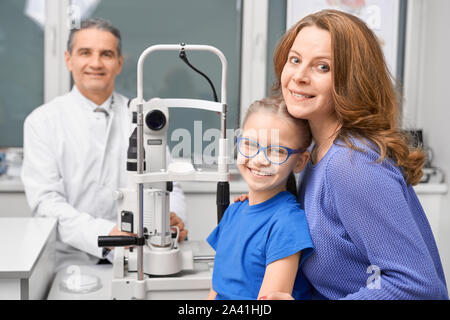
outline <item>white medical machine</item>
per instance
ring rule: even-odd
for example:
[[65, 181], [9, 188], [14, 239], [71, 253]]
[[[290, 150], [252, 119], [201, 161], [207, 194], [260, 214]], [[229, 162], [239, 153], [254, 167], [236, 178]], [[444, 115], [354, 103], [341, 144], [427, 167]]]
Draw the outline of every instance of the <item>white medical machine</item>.
[[[138, 60], [137, 71], [137, 98], [131, 101], [130, 106], [136, 128], [130, 139], [127, 164], [128, 186], [115, 192], [118, 203], [118, 224], [122, 231], [134, 233], [138, 236], [100, 236], [97, 241], [100, 247], [115, 248], [111, 289], [111, 299], [151, 299], [152, 286], [159, 286], [163, 276], [175, 276], [182, 271], [193, 270], [195, 257], [189, 243], [178, 244], [179, 229], [176, 234], [172, 234], [170, 224], [169, 199], [173, 181], [217, 181], [218, 222], [229, 204], [229, 174], [228, 165], [229, 161], [226, 132], [226, 96], [227, 60], [221, 51], [214, 47], [205, 45], [155, 45], [145, 49]], [[154, 98], [144, 102], [143, 95], [143, 62], [152, 52], [163, 51], [179, 51], [181, 58], [196, 71], [187, 61], [186, 53], [192, 51], [208, 51], [218, 56], [222, 64], [221, 87], [221, 102], [190, 99], [166, 99]], [[207, 172], [195, 169], [190, 162], [174, 162], [166, 166], [167, 133], [169, 122], [169, 108], [193, 108], [216, 112], [221, 115], [221, 137], [219, 141], [218, 164], [217, 171]]]

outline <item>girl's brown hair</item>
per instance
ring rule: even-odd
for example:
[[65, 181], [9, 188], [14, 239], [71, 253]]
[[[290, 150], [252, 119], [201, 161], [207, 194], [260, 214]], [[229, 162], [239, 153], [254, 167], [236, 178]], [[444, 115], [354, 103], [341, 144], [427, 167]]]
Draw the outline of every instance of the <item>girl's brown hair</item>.
[[307, 121], [303, 119], [296, 118], [289, 114], [287, 107], [284, 101], [281, 97], [271, 97], [253, 102], [247, 110], [243, 121], [242, 126], [243, 128], [251, 115], [262, 111], [271, 113], [278, 117], [286, 119], [296, 127], [301, 138], [301, 142], [298, 148], [301, 148], [305, 150], [309, 147], [312, 141], [312, 137], [309, 125]]
[[423, 150], [410, 147], [410, 138], [399, 128], [400, 120], [399, 101], [377, 37], [373, 33], [362, 20], [352, 15], [336, 10], [324, 10], [305, 17], [290, 29], [281, 39], [274, 53], [274, 67], [277, 80], [273, 88], [276, 93], [281, 95], [281, 74], [288, 57], [289, 52], [296, 37], [302, 28], [309, 26], [315, 26], [329, 32], [331, 37], [332, 55], [331, 60], [333, 85], [332, 94], [335, 108], [341, 127], [336, 136], [346, 143], [350, 148], [360, 150], [351, 143], [351, 136], [363, 140], [367, 139], [377, 146], [379, 154], [379, 163], [387, 157], [393, 159], [402, 170], [408, 184], [416, 185], [422, 177], [422, 168], [426, 160]]

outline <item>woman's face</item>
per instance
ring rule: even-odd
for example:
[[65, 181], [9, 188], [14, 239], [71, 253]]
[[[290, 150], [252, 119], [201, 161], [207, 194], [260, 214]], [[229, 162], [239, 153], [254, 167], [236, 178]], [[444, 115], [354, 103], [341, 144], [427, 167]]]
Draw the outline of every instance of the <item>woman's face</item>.
[[289, 113], [295, 117], [305, 119], [312, 121], [317, 120], [321, 121], [331, 116], [335, 116], [334, 104], [332, 97], [331, 47], [331, 37], [328, 31], [313, 26], [309, 26], [302, 29], [298, 34], [289, 52], [287, 60], [281, 75], [281, 83], [282, 91]]

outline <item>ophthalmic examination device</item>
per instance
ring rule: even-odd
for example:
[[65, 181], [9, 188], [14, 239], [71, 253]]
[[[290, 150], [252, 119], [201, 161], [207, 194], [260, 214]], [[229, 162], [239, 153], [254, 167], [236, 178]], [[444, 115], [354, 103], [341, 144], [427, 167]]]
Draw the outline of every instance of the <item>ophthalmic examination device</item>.
[[[153, 45], [142, 52], [137, 65], [137, 97], [130, 102], [130, 111], [136, 127], [129, 141], [127, 164], [127, 186], [114, 192], [118, 207], [118, 224], [121, 231], [137, 234], [134, 236], [99, 236], [98, 241], [99, 247], [114, 248], [113, 274], [110, 297], [124, 299], [128, 298], [141, 299], [151, 298], [150, 289], [157, 277], [175, 275], [183, 270], [194, 270], [194, 257], [190, 245], [182, 246], [178, 244], [179, 229], [172, 237], [170, 221], [169, 199], [174, 181], [217, 181], [217, 213], [219, 222], [229, 203], [229, 159], [227, 147], [226, 126], [227, 103], [226, 98], [227, 60], [221, 51], [214, 47], [206, 45]], [[143, 66], [145, 58], [157, 51], [178, 51], [181, 58], [194, 70], [201, 73], [187, 61], [186, 53], [192, 51], [208, 51], [218, 56], [222, 65], [221, 82], [221, 101], [217, 102], [217, 96], [210, 80], [206, 77], [213, 89], [216, 101], [189, 99], [167, 99], [155, 98], [145, 101], [143, 97]], [[219, 140], [218, 162], [217, 171], [207, 172], [195, 169], [189, 162], [173, 162], [166, 165], [167, 135], [169, 120], [169, 108], [193, 108], [220, 113], [221, 119], [221, 136]]]

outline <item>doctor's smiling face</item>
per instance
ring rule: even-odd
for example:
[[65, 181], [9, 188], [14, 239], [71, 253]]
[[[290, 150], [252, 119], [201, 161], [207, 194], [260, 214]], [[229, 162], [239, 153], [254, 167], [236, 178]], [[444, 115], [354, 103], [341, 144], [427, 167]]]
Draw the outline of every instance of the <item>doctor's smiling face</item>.
[[71, 52], [65, 51], [65, 59], [67, 68], [71, 71], [74, 82], [80, 92], [87, 98], [98, 104], [103, 103], [112, 93], [114, 89], [114, 81], [116, 76], [120, 73], [122, 66], [123, 58], [119, 53], [117, 49], [117, 43], [118, 39], [110, 32], [94, 28], [78, 30], [74, 35], [73, 47]]

